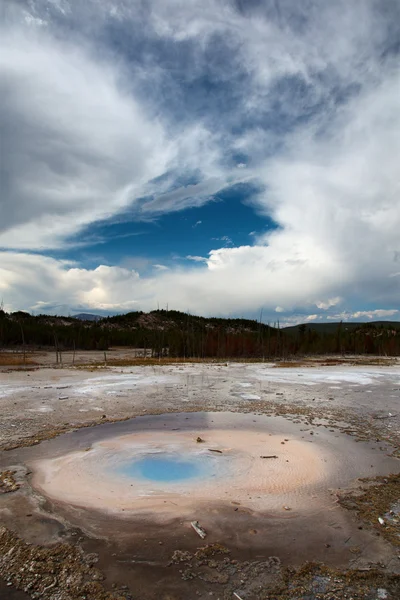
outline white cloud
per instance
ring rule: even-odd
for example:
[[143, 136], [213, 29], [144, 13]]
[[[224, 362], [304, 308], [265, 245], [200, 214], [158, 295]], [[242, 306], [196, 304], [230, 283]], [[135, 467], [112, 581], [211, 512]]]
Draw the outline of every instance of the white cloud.
[[382, 318], [395, 316], [399, 314], [400, 312], [398, 309], [388, 309], [390, 310], [382, 309], [377, 309], [369, 311], [360, 311], [354, 312], [351, 316], [356, 319], [360, 318], [364, 318], [366, 317], [370, 319], [377, 318]]
[[298, 273], [304, 273], [302, 288], [308, 284], [307, 278], [317, 276], [322, 289], [326, 280], [330, 280], [324, 294], [315, 300], [309, 297], [322, 310], [334, 305], [342, 298], [359, 297], [358, 301], [392, 302], [399, 294], [398, 281], [392, 277], [394, 258], [399, 247], [400, 215], [397, 158], [400, 152], [400, 113], [397, 100], [400, 87], [398, 73], [389, 70], [381, 84], [356, 97], [332, 121], [331, 131], [323, 137], [318, 131], [311, 135], [309, 129], [297, 130], [292, 138], [290, 150], [286, 154], [266, 161], [263, 177], [269, 193], [258, 197], [260, 208], [266, 212], [270, 212], [281, 227], [276, 233], [264, 235], [264, 242], [269, 244], [267, 255], [278, 254], [287, 261], [298, 261]]
[[[197, 43], [197, 59], [193, 66], [193, 79], [209, 57], [206, 52], [213, 40], [223, 38], [227, 51], [234, 57], [234, 66], [252, 76], [252, 87], [246, 95], [243, 108], [250, 112], [255, 109], [267, 108], [277, 102], [276, 96], [268, 93], [278, 79], [294, 77], [300, 85], [297, 90], [280, 88], [278, 101], [282, 110], [291, 115], [302, 115], [320, 102], [328, 103], [330, 109], [334, 110], [336, 86], [364, 84], [366, 78], [379, 75], [382, 59], [382, 48], [388, 40], [390, 33], [395, 34], [393, 24], [400, 15], [399, 5], [396, 1], [388, 3], [386, 16], [374, 0], [363, 0], [350, 3], [345, 0], [330, 3], [313, 0], [305, 4], [294, 0], [277, 9], [273, 3], [237, 7], [236, 3], [201, 0], [186, 2], [175, 0], [166, 3], [162, 0], [153, 1], [150, 23], [159, 37], [178, 42], [189, 41]], [[230, 74], [226, 72], [215, 57], [213, 66], [220, 79], [229, 78]], [[125, 10], [125, 18], [129, 18], [132, 12]]]
[[[128, 87], [128, 76], [118, 61], [96, 57], [93, 46], [57, 39], [48, 28], [24, 27], [19, 23], [8, 29], [0, 28], [0, 79], [2, 90], [0, 105], [3, 143], [8, 151], [2, 155], [0, 247], [26, 249], [53, 248], [64, 246], [66, 238], [99, 219], [104, 219], [128, 208], [140, 218], [202, 204], [227, 183], [218, 168], [219, 152], [213, 135], [199, 122], [180, 129], [178, 124], [171, 136], [171, 124], [163, 123], [162, 116], [155, 116], [152, 105], [145, 106]], [[183, 172], [197, 170], [205, 178], [201, 183], [168, 191], [172, 183], [171, 177], [155, 184], [151, 181], [174, 168]], [[152, 194], [156, 196], [139, 205], [138, 198]]]
[[2, 31], [0, 46], [0, 78], [2, 86], [0, 109], [4, 125], [4, 143], [9, 151], [3, 156], [2, 211], [0, 246], [7, 247], [34, 248], [60, 246], [67, 235], [75, 233], [82, 226], [109, 215], [129, 205], [149, 179], [163, 173], [172, 151], [165, 139], [163, 127], [155, 120], [150, 118], [138, 103], [118, 90], [117, 74], [107, 65], [98, 65], [84, 50], [50, 39], [46, 32], [13, 32], [6, 34]]
[[349, 321], [358, 320], [365, 321], [366, 319], [370, 319], [377, 320], [382, 319], [387, 320], [387, 318], [392, 317], [392, 320], [400, 320], [400, 310], [396, 309], [376, 309], [372, 310], [368, 310], [350, 311], [349, 310], [331, 314], [326, 317], [328, 320], [339, 321]]
[[50, 304], [61, 304], [71, 307], [81, 305], [92, 308], [111, 310], [133, 309], [137, 306], [135, 289], [139, 280], [139, 275], [135, 270], [118, 267], [110, 267], [102, 265], [93, 270], [82, 269], [72, 263], [34, 254], [10, 253], [0, 253], [0, 294], [4, 299], [6, 310], [18, 307], [35, 310], [43, 310]]
[[325, 302], [318, 301], [316, 304], [317, 308], [324, 310], [327, 310], [332, 307], [338, 305], [336, 304], [340, 303], [341, 299], [340, 297], [334, 297], [336, 298], [329, 299]]
[[21, 308], [38, 310], [38, 302], [95, 308], [124, 311], [129, 306], [151, 311], [158, 301], [177, 309], [199, 314], [234, 314], [240, 312], [257, 310], [265, 306], [265, 315], [274, 312], [277, 301], [291, 306], [309, 304], [309, 297], [321, 296], [322, 273], [310, 265], [300, 270], [297, 264], [286, 263], [278, 258], [271, 261], [267, 247], [243, 247], [231, 249], [226, 255], [224, 249], [211, 252], [204, 267], [171, 269], [167, 271], [156, 271], [153, 276], [141, 277], [135, 269], [100, 265], [95, 269], [84, 269], [74, 264], [39, 255], [8, 252], [0, 253], [0, 294], [8, 308]]
[[189, 260], [196, 262], [201, 262], [206, 263], [208, 262], [208, 258], [194, 255], [188, 255], [187, 254], [186, 259]]
[[224, 242], [224, 246], [231, 246], [233, 245], [233, 241], [232, 240], [229, 236], [225, 235], [224, 236], [218, 237], [213, 237], [212, 240], [222, 242]]
[[310, 314], [312, 315], [308, 315], [305, 319], [306, 322], [310, 321], [314, 321], [318, 319], [318, 315], [316, 314]]

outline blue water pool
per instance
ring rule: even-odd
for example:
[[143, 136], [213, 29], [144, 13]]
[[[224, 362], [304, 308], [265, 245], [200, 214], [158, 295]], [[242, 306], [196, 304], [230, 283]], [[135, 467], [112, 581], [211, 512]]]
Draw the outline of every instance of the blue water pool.
[[134, 478], [138, 477], [157, 482], [176, 482], [195, 478], [203, 475], [205, 470], [202, 461], [190, 460], [183, 460], [178, 457], [150, 455], [126, 465], [123, 469], [124, 474]]

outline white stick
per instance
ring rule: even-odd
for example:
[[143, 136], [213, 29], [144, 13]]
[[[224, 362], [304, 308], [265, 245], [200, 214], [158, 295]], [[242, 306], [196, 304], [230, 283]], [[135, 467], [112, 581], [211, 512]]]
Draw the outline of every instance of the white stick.
[[192, 521], [191, 524], [192, 527], [201, 538], [203, 539], [206, 537], [206, 533], [204, 529], [201, 527], [198, 521]]

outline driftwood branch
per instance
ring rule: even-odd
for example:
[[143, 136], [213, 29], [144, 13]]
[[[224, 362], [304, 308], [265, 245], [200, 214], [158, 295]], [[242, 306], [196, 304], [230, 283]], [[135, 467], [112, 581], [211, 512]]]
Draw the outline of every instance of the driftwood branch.
[[394, 418], [398, 415], [396, 414], [389, 413], [388, 415], [378, 416], [374, 416], [373, 418], [378, 420], [382, 420], [392, 418]]
[[206, 532], [200, 525], [198, 521], [192, 521], [191, 524], [192, 527], [197, 534], [203, 539], [207, 536]]

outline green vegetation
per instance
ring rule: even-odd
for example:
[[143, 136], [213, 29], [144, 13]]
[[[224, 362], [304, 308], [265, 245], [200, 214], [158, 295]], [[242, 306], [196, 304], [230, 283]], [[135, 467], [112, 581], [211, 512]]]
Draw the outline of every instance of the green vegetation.
[[72, 349], [103, 350], [116, 346], [142, 348], [144, 356], [160, 357], [164, 356], [187, 358], [285, 358], [296, 356], [327, 354], [366, 354], [382, 356], [400, 356], [400, 323], [386, 322], [361, 324], [333, 323], [326, 326], [304, 325], [283, 329], [247, 319], [204, 318], [176, 311], [157, 310], [149, 313], [137, 312], [94, 320], [79, 320], [75, 318], [44, 315], [34, 316], [22, 311], [10, 313], [0, 310], [0, 349], [51, 348], [58, 350]]

